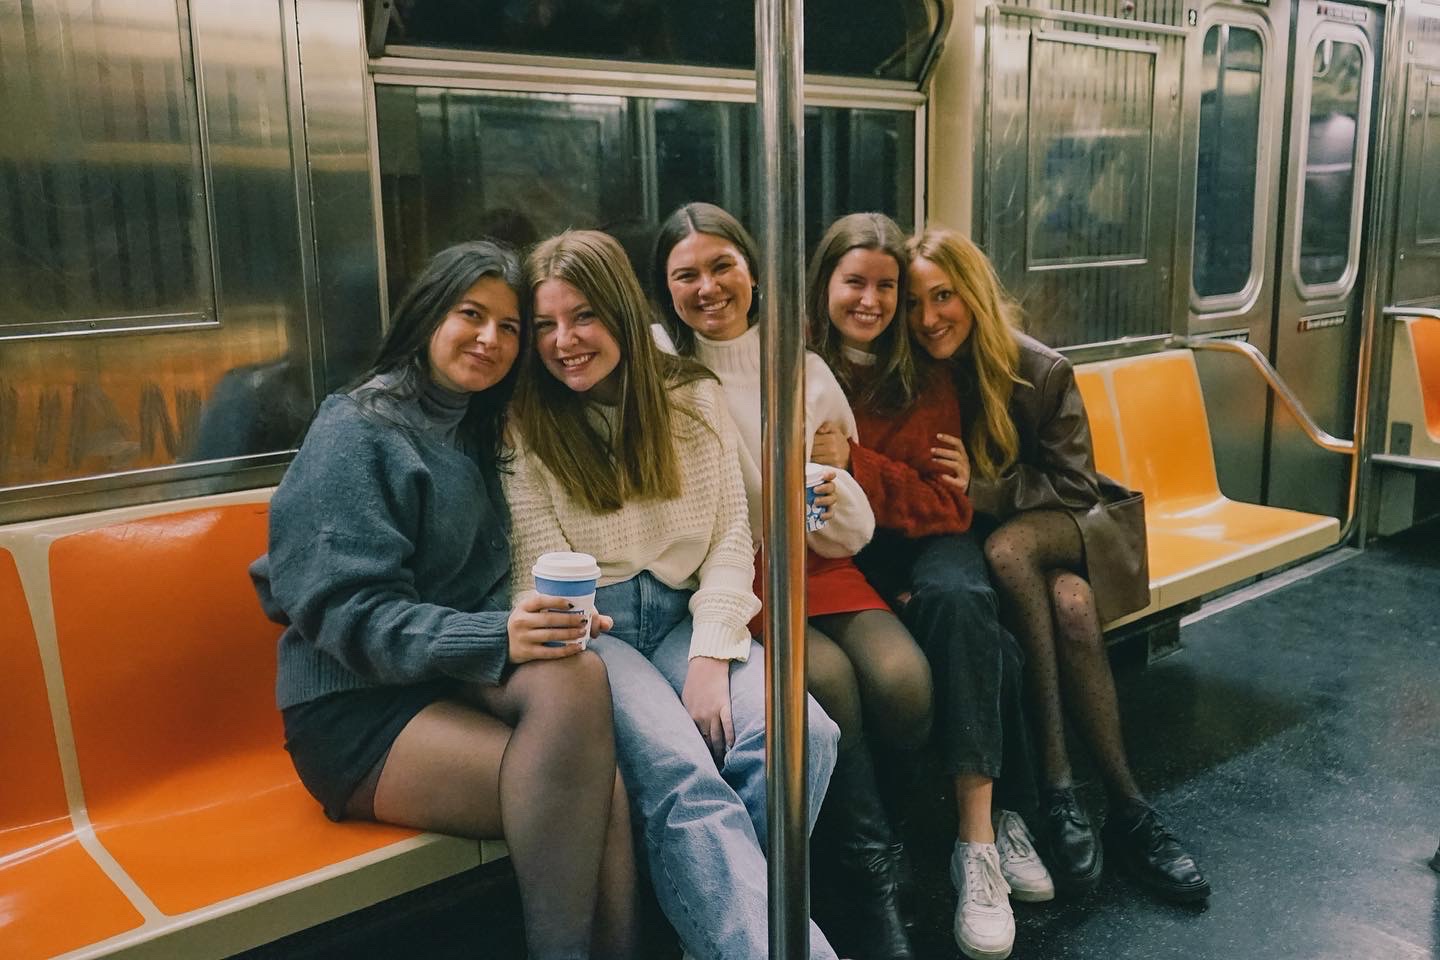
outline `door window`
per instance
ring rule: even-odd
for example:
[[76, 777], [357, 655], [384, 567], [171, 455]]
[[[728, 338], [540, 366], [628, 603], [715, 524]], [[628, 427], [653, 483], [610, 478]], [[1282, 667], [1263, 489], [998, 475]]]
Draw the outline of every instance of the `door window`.
[[1242, 293], [1257, 274], [1255, 213], [1264, 45], [1257, 30], [1226, 24], [1215, 24], [1206, 34], [1202, 57], [1194, 252], [1192, 279], [1195, 295], [1203, 300]]
[[1367, 116], [1363, 106], [1369, 89], [1367, 56], [1358, 44], [1323, 36], [1315, 47], [1312, 61], [1310, 105], [1304, 158], [1302, 216], [1298, 272], [1303, 286], [1320, 286], [1344, 281], [1358, 245], [1352, 243], [1357, 197], [1356, 182], [1363, 169], [1363, 156], [1360, 152]]

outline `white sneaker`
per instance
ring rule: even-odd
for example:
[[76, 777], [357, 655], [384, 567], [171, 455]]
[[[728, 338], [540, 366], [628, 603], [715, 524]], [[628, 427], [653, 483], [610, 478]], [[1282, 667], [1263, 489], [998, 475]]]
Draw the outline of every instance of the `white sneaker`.
[[1015, 936], [1015, 923], [1008, 897], [1009, 887], [1001, 872], [999, 855], [995, 844], [956, 842], [950, 864], [951, 879], [959, 895], [954, 921], [954, 935], [961, 952], [972, 960], [1003, 960], [1010, 956]]
[[1035, 848], [1033, 840], [1021, 816], [1013, 811], [999, 810], [996, 822], [996, 845], [1002, 874], [1010, 888], [1013, 899], [1025, 902], [1041, 902], [1053, 900], [1055, 893], [1053, 880]]

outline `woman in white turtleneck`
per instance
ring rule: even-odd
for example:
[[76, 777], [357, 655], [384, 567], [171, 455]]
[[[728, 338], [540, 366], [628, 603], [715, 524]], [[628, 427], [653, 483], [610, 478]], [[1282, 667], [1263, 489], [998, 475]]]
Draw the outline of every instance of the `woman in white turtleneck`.
[[[851, 953], [888, 960], [914, 956], [896, 901], [900, 847], [877, 793], [870, 741], [891, 751], [912, 751], [926, 739], [931, 723], [931, 683], [928, 663], [916, 643], [851, 559], [872, 537], [875, 520], [864, 492], [847, 471], [833, 469], [834, 500], [827, 524], [807, 535], [808, 643], [811, 692], [841, 728], [840, 752], [817, 830], [817, 860], [833, 855], [847, 889], [855, 895], [862, 915], [852, 918], [857, 936]], [[718, 376], [742, 441], [740, 452], [753, 535], [759, 540], [761, 434], [759, 329], [753, 324], [757, 273], [754, 241], [734, 217], [715, 205], [695, 202], [678, 208], [660, 228], [652, 264], [655, 293], [677, 352], [697, 359]], [[828, 421], [842, 425], [852, 439], [857, 436], [850, 405], [830, 370], [818, 355], [806, 353], [806, 459], [817, 427]]]

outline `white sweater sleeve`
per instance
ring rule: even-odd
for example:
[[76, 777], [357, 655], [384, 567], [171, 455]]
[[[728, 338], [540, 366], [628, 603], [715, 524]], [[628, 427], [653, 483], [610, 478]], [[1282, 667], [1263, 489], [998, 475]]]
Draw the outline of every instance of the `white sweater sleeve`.
[[516, 605], [534, 594], [533, 565], [544, 553], [573, 550], [565, 536], [552, 498], [545, 482], [543, 465], [520, 446], [508, 472], [502, 474], [504, 491], [511, 515], [511, 602]]
[[[837, 501], [832, 509], [833, 517], [820, 529], [806, 534], [807, 545], [819, 556], [829, 558], [853, 556], [869, 543], [874, 534], [875, 520], [868, 498], [858, 483], [847, 471], [832, 468], [835, 473]], [[858, 433], [852, 410], [832, 372], [818, 355], [807, 353], [806, 383], [807, 430], [806, 451], [808, 460], [815, 433], [821, 423], [829, 421], [840, 424], [849, 440], [858, 441]]]
[[761, 609], [753, 590], [754, 559], [746, 497], [737, 451], [738, 435], [718, 384], [708, 380], [697, 384], [697, 406], [719, 438], [718, 462], [713, 465], [717, 477], [715, 518], [709, 550], [698, 571], [699, 584], [689, 603], [694, 624], [689, 657], [705, 656], [741, 661], [748, 659], [750, 647], [749, 620]]

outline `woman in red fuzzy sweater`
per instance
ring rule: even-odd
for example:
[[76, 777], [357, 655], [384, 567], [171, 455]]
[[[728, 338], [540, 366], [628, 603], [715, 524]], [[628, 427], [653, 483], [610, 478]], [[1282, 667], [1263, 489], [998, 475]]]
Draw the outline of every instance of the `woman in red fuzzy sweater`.
[[[1008, 957], [1014, 938], [1014, 922], [1007, 894], [1023, 900], [1049, 900], [1055, 889], [1016, 809], [1033, 807], [1033, 788], [1022, 699], [1022, 655], [1014, 639], [998, 622], [998, 604], [979, 544], [968, 534], [973, 510], [957, 478], [961, 466], [948, 439], [961, 436], [960, 407], [952, 379], [940, 368], [912, 353], [904, 323], [893, 323], [898, 305], [904, 302], [905, 239], [897, 224], [880, 214], [855, 214], [837, 220], [821, 241], [810, 267], [808, 306], [811, 346], [830, 365], [855, 410], [859, 443], [823, 426], [815, 437], [812, 460], [849, 470], [868, 496], [876, 518], [876, 537], [856, 560], [874, 584], [900, 607], [901, 617], [930, 660], [934, 682], [935, 731], [957, 800], [958, 826], [950, 873], [959, 895], [953, 930], [961, 951], [971, 958]], [[993, 785], [1003, 772], [1012, 798], [992, 806]]]

